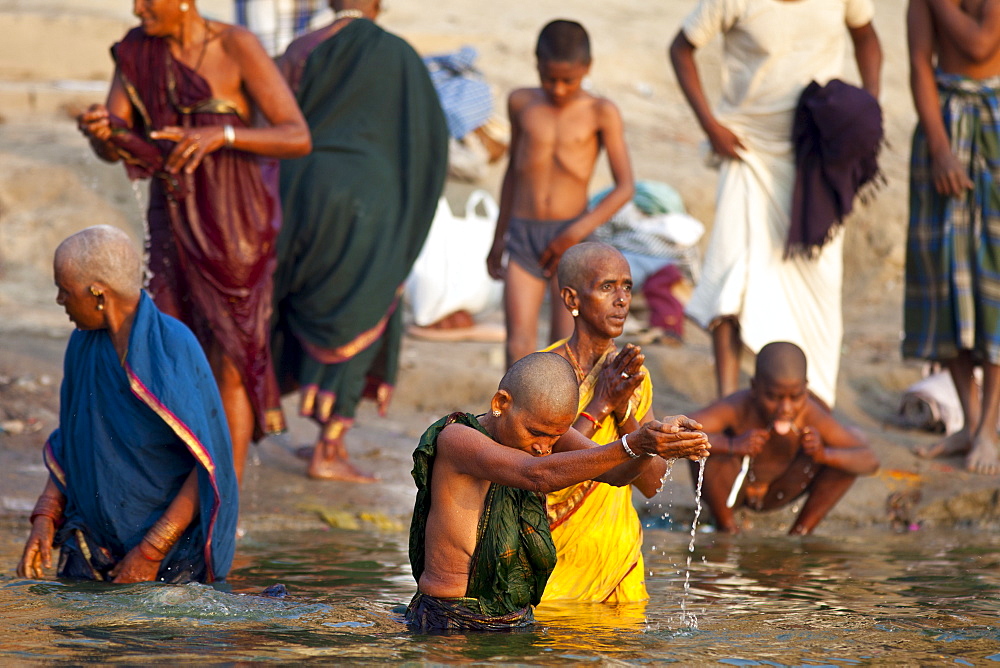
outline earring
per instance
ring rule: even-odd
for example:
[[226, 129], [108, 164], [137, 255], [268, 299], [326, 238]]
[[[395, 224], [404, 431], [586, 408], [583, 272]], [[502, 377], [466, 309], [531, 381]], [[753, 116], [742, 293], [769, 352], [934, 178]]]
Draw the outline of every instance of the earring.
[[492, 413], [493, 417], [500, 417], [501, 415], [501, 411], [497, 410], [493, 410]]
[[190, 6], [188, 2], [181, 2], [179, 6], [180, 11], [184, 12], [188, 11]]
[[103, 311], [104, 309], [104, 304], [101, 302], [99, 302], [96, 307], [98, 311]]
[[575, 308], [570, 311], [572, 317], [578, 317], [579, 315], [579, 310]]

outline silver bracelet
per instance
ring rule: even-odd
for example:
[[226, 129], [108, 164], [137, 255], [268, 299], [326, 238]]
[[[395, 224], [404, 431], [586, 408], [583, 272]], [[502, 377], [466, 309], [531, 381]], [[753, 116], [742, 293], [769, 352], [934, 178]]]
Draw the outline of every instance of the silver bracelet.
[[622, 446], [631, 459], [638, 459], [640, 455], [636, 454], [629, 446], [626, 439], [627, 434], [623, 434], [621, 440]]
[[235, 131], [232, 125], [228, 124], [223, 126], [223, 133], [225, 146], [230, 148], [234, 146], [235, 140]]

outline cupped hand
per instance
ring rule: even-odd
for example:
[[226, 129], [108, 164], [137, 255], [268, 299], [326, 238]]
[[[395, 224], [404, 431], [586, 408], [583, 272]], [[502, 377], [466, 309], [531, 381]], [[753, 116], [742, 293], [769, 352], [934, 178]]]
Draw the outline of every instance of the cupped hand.
[[107, 141], [111, 136], [112, 132], [110, 124], [110, 116], [107, 108], [102, 104], [92, 104], [82, 113], [77, 116], [77, 120], [78, 128], [85, 136], [102, 141]]
[[25, 545], [22, 557], [16, 568], [16, 572], [19, 577], [35, 579], [44, 577], [44, 570], [52, 568], [52, 549], [55, 532], [55, 524], [51, 518], [43, 515], [35, 516], [29, 537]]
[[139, 544], [125, 555], [126, 556], [113, 567], [108, 575], [113, 578], [112, 582], [125, 584], [156, 580], [161, 562], [148, 559], [140, 552]]
[[182, 170], [186, 173], [190, 174], [199, 166], [204, 156], [221, 148], [225, 143], [224, 131], [222, 126], [202, 126], [195, 128], [186, 128], [175, 126], [168, 126], [150, 133], [151, 139], [172, 141], [176, 144], [164, 164], [165, 171], [173, 174]]
[[711, 448], [707, 435], [702, 431], [688, 428], [680, 425], [694, 422], [680, 415], [675, 422], [670, 424], [656, 421], [650, 421], [642, 425], [639, 430], [629, 435], [629, 444], [633, 451], [639, 451], [649, 455], [655, 454], [666, 459], [688, 458], [694, 461], [708, 456]]

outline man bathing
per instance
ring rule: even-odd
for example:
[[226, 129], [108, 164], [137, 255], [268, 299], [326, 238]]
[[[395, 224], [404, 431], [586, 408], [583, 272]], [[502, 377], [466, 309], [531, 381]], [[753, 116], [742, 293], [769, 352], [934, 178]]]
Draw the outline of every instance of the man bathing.
[[410, 532], [410, 562], [419, 589], [407, 609], [407, 623], [420, 630], [439, 629], [502, 630], [530, 624], [556, 558], [541, 493], [558, 490], [589, 478], [624, 486], [641, 473], [649, 456], [701, 458], [708, 455], [709, 441], [696, 422], [681, 416], [663, 422], [651, 421], [608, 445], [598, 446], [570, 427], [577, 416], [578, 392], [574, 369], [565, 359], [552, 353], [533, 353], [514, 364], [501, 381], [487, 414], [454, 413], [436, 422], [426, 431], [414, 453], [413, 475], [418, 489]]
[[755, 375], [749, 389], [738, 391], [693, 414], [692, 419], [701, 423], [715, 445], [712, 458], [707, 461], [702, 492], [720, 531], [735, 533], [740, 529], [734, 518], [734, 508], [746, 507], [756, 511], [770, 510], [784, 506], [805, 494], [807, 498], [789, 534], [810, 534], [860, 475], [870, 475], [878, 469], [878, 460], [867, 444], [853, 431], [839, 424], [825, 407], [808, 392], [806, 381], [806, 358], [801, 349], [792, 343], [774, 342], [764, 346], [757, 355]]

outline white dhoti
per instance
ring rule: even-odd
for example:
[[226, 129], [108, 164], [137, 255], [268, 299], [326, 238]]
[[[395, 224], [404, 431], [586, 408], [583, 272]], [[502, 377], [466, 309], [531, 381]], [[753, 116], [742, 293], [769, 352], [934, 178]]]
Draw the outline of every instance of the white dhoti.
[[783, 258], [789, 227], [789, 212], [795, 175], [794, 157], [790, 143], [780, 142], [775, 152], [748, 149], [741, 160], [724, 160], [720, 170], [716, 213], [700, 281], [685, 309], [688, 316], [707, 329], [721, 316], [735, 316], [740, 324], [742, 341], [755, 353], [768, 342], [787, 341], [801, 346], [808, 360], [808, 383], [811, 390], [829, 405], [834, 405], [843, 331], [841, 304], [843, 264], [843, 236], [841, 231], [813, 258]]

